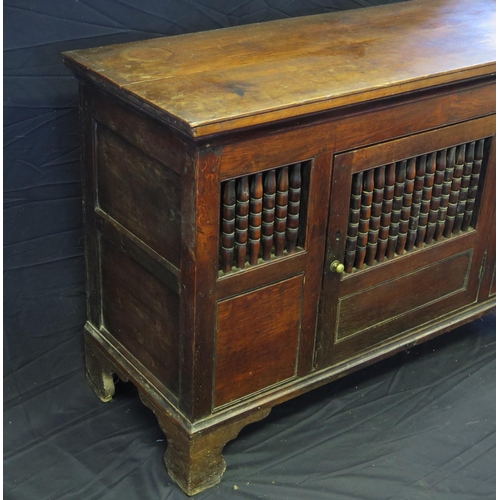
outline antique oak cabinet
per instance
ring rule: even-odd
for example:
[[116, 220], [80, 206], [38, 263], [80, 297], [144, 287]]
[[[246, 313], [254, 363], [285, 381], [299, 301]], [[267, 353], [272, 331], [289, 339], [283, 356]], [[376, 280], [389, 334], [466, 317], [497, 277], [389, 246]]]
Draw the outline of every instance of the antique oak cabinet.
[[487, 313], [494, 306], [495, 102], [494, 4], [492, 0], [414, 0], [393, 5], [306, 17], [65, 53], [63, 57], [80, 81], [80, 98], [88, 309], [85, 342], [88, 382], [104, 402], [113, 397], [115, 376], [135, 384], [144, 403], [155, 413], [168, 441], [165, 460], [170, 475], [189, 496], [218, 483], [225, 467], [221, 449], [247, 424], [264, 418], [274, 405]]

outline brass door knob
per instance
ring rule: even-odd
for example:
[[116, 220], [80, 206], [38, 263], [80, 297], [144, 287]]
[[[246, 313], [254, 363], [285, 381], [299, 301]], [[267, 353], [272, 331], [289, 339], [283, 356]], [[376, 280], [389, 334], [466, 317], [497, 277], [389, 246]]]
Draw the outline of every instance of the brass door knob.
[[338, 274], [342, 274], [344, 272], [344, 268], [345, 268], [343, 264], [337, 260], [336, 260], [332, 262], [330, 266], [330, 271], [340, 273]]

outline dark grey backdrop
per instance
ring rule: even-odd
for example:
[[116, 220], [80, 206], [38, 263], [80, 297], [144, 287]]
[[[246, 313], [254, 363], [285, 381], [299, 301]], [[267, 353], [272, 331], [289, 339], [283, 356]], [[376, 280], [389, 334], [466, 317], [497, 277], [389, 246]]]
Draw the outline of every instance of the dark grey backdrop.
[[[159, 499], [184, 497], [170, 482], [161, 462], [166, 443], [152, 414], [140, 404], [134, 389], [122, 383], [116, 401], [106, 405], [99, 402], [87, 388], [84, 377], [81, 330], [85, 320], [85, 301], [76, 81], [61, 63], [61, 51], [385, 3], [389, 0], [219, 0], [179, 1], [143, 0], [6, 0], [4, 7], [4, 184], [5, 188], [4, 243], [4, 332], [4, 447], [5, 499]], [[197, 498], [444, 499], [494, 498], [494, 320], [492, 316], [274, 409], [267, 421], [251, 426], [225, 450], [229, 468], [220, 485]]]

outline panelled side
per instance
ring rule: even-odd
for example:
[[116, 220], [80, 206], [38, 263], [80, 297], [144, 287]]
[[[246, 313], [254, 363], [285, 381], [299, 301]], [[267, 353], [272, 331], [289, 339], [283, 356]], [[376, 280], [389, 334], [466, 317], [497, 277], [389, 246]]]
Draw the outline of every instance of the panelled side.
[[[184, 143], [165, 128], [94, 91], [82, 88], [85, 124], [84, 175], [84, 201], [88, 282], [89, 322], [117, 349], [130, 360], [174, 402], [178, 398], [179, 384], [180, 272], [181, 240], [181, 177]], [[177, 150], [169, 154], [164, 151]]]

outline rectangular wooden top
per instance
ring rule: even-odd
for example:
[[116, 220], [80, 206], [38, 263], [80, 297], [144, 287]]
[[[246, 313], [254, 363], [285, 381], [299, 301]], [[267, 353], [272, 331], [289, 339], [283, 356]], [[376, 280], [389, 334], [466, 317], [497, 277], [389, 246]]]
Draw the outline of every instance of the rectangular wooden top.
[[193, 137], [199, 137], [334, 108], [371, 99], [390, 96], [421, 88], [495, 73], [495, 0], [412, 0], [401, 3], [276, 21], [64, 53], [65, 62], [77, 73], [141, 105], [160, 118]]

